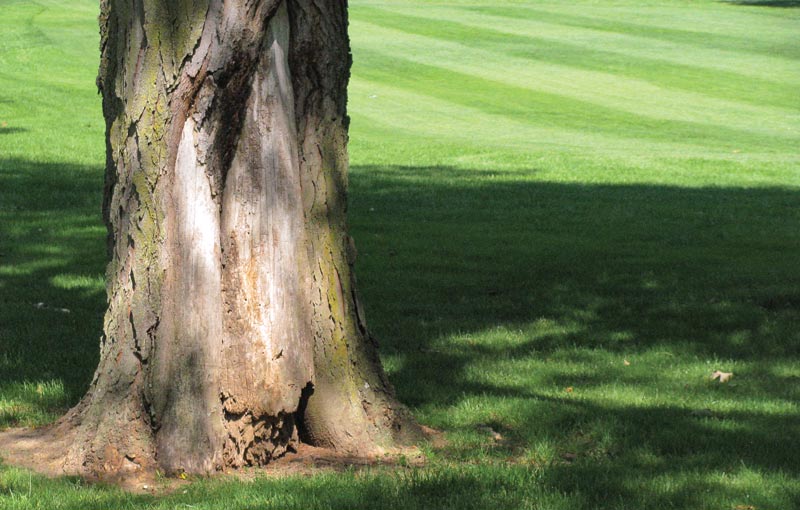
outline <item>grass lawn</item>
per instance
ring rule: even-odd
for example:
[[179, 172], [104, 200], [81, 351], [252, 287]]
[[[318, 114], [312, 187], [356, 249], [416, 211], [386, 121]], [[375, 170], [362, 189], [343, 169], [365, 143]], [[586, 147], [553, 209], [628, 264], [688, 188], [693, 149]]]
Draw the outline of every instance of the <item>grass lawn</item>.
[[[380, 340], [384, 362], [400, 396], [423, 424], [445, 431], [449, 444], [439, 451], [426, 447], [427, 467], [374, 468], [305, 478], [197, 481], [168, 496], [133, 495], [73, 478], [50, 480], [0, 464], [0, 509], [210, 509], [619, 508], [800, 509], [800, 2], [791, 1], [629, 0], [351, 1], [351, 35], [355, 62], [351, 87], [351, 229], [359, 248], [358, 277], [371, 328]], [[97, 0], [0, 0], [0, 427], [45, 425], [76, 403], [89, 384], [97, 359], [104, 307], [105, 230], [100, 217], [104, 155], [103, 121], [94, 82], [97, 63]], [[735, 374], [725, 385], [709, 379], [715, 369]]]

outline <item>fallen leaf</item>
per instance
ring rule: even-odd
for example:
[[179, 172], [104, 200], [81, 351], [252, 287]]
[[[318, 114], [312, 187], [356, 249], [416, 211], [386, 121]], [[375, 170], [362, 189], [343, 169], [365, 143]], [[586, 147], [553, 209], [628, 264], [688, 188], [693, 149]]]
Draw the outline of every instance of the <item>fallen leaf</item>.
[[712, 380], [716, 380], [718, 379], [720, 383], [724, 383], [728, 381], [733, 375], [733, 373], [723, 372], [718, 370], [713, 373], [712, 374], [711, 378]]
[[631, 364], [627, 359], [623, 361], [624, 366], [630, 366]]
[[734, 510], [756, 510], [756, 507], [752, 505], [736, 505], [734, 508]]
[[8, 123], [4, 121], [5, 122], [0, 123], [0, 127], [4, 128], [7, 127], [8, 127]]
[[564, 390], [568, 393], [572, 393], [574, 390], [574, 388], [570, 386], [571, 387], [568, 387]]

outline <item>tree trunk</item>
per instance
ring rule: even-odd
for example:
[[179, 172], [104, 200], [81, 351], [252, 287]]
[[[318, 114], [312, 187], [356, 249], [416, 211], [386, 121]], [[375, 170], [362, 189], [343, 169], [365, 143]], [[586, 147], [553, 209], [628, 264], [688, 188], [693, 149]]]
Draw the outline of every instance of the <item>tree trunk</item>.
[[346, 90], [350, 65], [346, 0], [104, 0], [101, 4], [102, 63], [98, 80], [107, 124], [107, 161], [104, 215], [109, 230], [108, 302], [99, 366], [87, 395], [57, 426], [71, 435], [65, 470], [97, 475], [158, 467], [167, 472], [207, 473], [227, 467], [262, 464], [287, 452], [300, 440], [354, 454], [375, 454], [418, 437], [419, 429], [395, 400], [365, 326], [352, 272], [355, 250], [346, 232], [347, 140]]

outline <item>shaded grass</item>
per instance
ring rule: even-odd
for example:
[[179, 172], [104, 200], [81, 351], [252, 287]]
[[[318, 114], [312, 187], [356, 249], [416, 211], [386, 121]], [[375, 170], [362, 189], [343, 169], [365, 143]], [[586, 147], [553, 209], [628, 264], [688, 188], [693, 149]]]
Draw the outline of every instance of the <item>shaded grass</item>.
[[[539, 2], [462, 3], [353, 2], [354, 77], [351, 88], [351, 230], [360, 251], [357, 272], [370, 327], [380, 340], [384, 362], [399, 395], [423, 423], [445, 431], [450, 444], [439, 451], [426, 446], [427, 467], [378, 468], [305, 478], [197, 481], [169, 496], [130, 495], [70, 478], [47, 480], [8, 466], [0, 468], [0, 509], [200, 508], [735, 508], [792, 508], [800, 506], [800, 329], [800, 157], [797, 153], [800, 107], [791, 87], [797, 76], [780, 72], [758, 78], [693, 59], [681, 64], [664, 60], [677, 47], [740, 52], [746, 61], [797, 58], [796, 48], [783, 34], [800, 23], [791, 10], [679, 1], [673, 2], [592, 2], [582, 6]], [[80, 398], [93, 374], [104, 309], [105, 232], [100, 220], [103, 153], [102, 123], [93, 83], [96, 56], [93, 2], [0, 2], [0, 143], [0, 427], [47, 424]], [[636, 50], [626, 54], [607, 34], [639, 38]], [[708, 380], [714, 369], [735, 373], [724, 386]], [[536, 69], [552, 72], [539, 82], [527, 81]], [[488, 15], [486, 27], [475, 27], [475, 12]], [[545, 39], [533, 29], [543, 23], [550, 25]]]
[[791, 8], [796, 8], [800, 7], [800, 1], [794, 0], [748, 0], [744, 1], [730, 1], [732, 4], [749, 6], [766, 7]]

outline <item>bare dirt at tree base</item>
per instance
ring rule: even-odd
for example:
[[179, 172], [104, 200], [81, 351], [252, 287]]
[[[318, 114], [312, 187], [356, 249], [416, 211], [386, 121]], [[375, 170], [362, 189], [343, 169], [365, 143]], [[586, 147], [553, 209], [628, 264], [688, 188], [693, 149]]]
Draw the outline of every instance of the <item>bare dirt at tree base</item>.
[[[63, 476], [80, 476], [89, 483], [111, 484], [134, 493], [164, 494], [174, 492], [198, 477], [184, 479], [180, 477], [168, 478], [161, 476], [156, 469], [143, 469], [132, 461], [131, 469], [106, 476], [90, 476], [85, 473], [70, 472], [64, 468], [64, 455], [72, 440], [72, 433], [54, 425], [40, 428], [19, 428], [0, 431], [0, 460], [6, 465], [22, 467], [51, 478]], [[423, 466], [426, 460], [419, 449], [413, 447], [388, 451], [381, 455], [354, 455], [300, 443], [294, 450], [264, 466], [225, 470], [218, 475], [235, 479], [252, 480], [261, 477], [280, 478], [290, 476], [308, 476], [328, 472], [338, 472], [350, 469], [383, 466]], [[427, 427], [421, 427], [433, 448], [442, 448], [446, 443], [442, 433]]]

